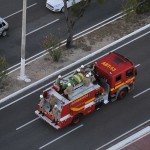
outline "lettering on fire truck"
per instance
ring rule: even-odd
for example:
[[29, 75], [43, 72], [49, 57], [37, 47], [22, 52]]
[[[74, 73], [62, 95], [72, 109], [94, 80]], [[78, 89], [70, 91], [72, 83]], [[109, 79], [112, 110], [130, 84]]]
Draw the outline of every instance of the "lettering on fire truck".
[[116, 71], [116, 68], [111, 65], [110, 64], [106, 62], [102, 62], [101, 64], [106, 67], [110, 69], [112, 71]]

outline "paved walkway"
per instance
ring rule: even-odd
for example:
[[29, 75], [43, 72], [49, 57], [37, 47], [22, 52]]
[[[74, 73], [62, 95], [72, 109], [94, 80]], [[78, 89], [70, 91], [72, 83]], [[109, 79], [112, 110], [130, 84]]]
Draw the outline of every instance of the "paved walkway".
[[123, 150], [150, 150], [150, 134], [147, 135], [137, 141], [122, 149]]
[[147, 127], [141, 130], [127, 138], [120, 142], [107, 149], [108, 150], [150, 150], [150, 126], [147, 126]]

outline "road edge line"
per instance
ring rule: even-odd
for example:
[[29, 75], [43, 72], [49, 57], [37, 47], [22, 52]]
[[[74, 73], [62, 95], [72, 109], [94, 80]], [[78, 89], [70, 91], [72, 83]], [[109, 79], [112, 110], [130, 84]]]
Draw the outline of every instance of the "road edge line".
[[144, 30], [145, 30], [150, 27], [150, 24], [146, 25], [143, 27], [127, 35], [113, 42], [98, 50], [90, 54], [75, 62], [55, 72], [35, 82], [16, 92], [12, 93], [14, 94], [9, 95], [4, 98], [0, 100], [0, 104], [13, 97], [27, 90], [28, 89], [29, 89], [43, 82], [56, 75], [63, 71], [68, 69], [71, 68], [71, 67], [76, 65], [87, 59], [88, 59], [99, 53], [108, 48], [114, 46], [114, 45], [119, 43], [124, 40]]

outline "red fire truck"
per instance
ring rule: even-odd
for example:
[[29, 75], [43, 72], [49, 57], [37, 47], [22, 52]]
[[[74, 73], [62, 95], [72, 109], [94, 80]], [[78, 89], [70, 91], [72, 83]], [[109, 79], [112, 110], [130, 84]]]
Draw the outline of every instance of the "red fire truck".
[[[35, 111], [35, 114], [55, 128], [57, 129], [62, 128], [70, 124], [77, 124], [80, 120], [81, 116], [84, 116], [88, 114], [97, 109], [104, 104], [106, 104], [110, 101], [120, 100], [120, 99], [124, 98], [127, 93], [134, 89], [134, 85], [135, 79], [137, 72], [135, 67], [133, 63], [129, 60], [121, 55], [117, 53], [113, 52], [94, 62], [91, 66], [95, 65], [94, 66], [92, 72], [96, 80], [96, 81], [92, 82], [87, 86], [84, 85], [84, 81], [85, 75], [84, 73], [79, 73], [81, 74], [67, 76], [65, 79], [63, 79], [64, 84], [69, 82], [73, 84], [73, 92], [66, 97], [63, 92], [58, 92], [54, 86], [50, 87], [50, 88], [43, 91], [43, 96], [45, 100], [44, 107], [44, 116], [40, 114], [40, 107], [38, 104], [38, 110]], [[51, 95], [55, 95], [57, 107], [59, 112], [57, 123], [53, 123], [54, 118], [53, 114], [49, 110], [49, 102], [48, 100]]]

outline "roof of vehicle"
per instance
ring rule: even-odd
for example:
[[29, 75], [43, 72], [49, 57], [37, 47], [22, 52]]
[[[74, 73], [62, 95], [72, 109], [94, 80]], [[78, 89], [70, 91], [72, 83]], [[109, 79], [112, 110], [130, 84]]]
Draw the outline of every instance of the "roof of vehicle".
[[109, 54], [100, 59], [95, 62], [96, 67], [97, 67], [102, 71], [109, 75], [113, 75], [115, 76], [119, 74], [125, 70], [127, 70], [127, 69], [132, 67], [133, 66], [134, 66], [132, 62], [126, 58], [121, 55], [117, 53], [113, 52], [114, 53], [109, 53]]
[[3, 20], [0, 16], [0, 21], [2, 21]]
[[53, 6], [60, 5], [58, 4], [63, 4], [63, 0], [47, 0], [47, 3]]

